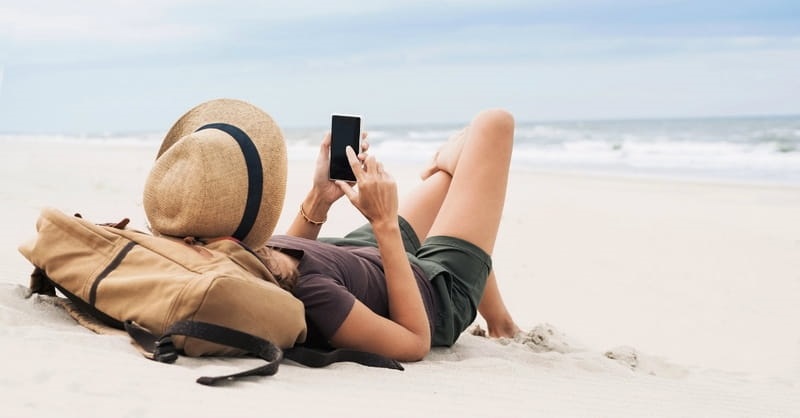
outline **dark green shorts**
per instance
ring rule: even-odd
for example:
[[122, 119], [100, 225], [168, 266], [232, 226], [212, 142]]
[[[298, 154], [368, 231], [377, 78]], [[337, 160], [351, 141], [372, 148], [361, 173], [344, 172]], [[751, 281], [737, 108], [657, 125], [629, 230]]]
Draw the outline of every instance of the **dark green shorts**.
[[[478, 305], [482, 296], [492, 264], [490, 256], [484, 251], [470, 242], [457, 238], [445, 236], [428, 237], [422, 245], [410, 224], [401, 217], [399, 223], [404, 246], [411, 262], [419, 266], [427, 275], [436, 294], [438, 311], [432, 339], [432, 346], [451, 346], [459, 336], [476, 318]], [[371, 225], [367, 224], [340, 238], [325, 238], [324, 241], [337, 245], [378, 246]]]

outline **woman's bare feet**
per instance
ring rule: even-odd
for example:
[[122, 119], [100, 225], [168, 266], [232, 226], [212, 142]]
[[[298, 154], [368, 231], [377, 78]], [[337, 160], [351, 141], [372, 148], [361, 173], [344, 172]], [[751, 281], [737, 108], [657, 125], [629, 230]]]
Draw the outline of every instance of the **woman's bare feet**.
[[487, 321], [488, 333], [490, 337], [495, 338], [505, 337], [509, 338], [513, 338], [522, 331], [511, 318], [509, 318], [499, 321]]
[[498, 328], [496, 323], [491, 323], [487, 321], [487, 325], [488, 331], [483, 329], [479, 324], [475, 324], [466, 330], [471, 334], [480, 337], [501, 338], [518, 338], [516, 337], [525, 333], [512, 321]]
[[424, 180], [433, 174], [438, 171], [443, 171], [452, 176], [455, 171], [466, 137], [467, 128], [465, 127], [450, 137], [447, 142], [440, 147], [435, 154], [430, 163], [422, 172], [420, 176]]

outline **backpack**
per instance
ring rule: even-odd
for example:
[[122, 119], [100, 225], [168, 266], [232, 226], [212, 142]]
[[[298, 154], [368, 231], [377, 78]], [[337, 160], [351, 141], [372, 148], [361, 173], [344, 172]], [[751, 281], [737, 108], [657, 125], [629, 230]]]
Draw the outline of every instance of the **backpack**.
[[55, 209], [44, 208], [36, 224], [38, 234], [34, 240], [21, 246], [19, 250], [35, 267], [31, 280], [31, 292], [55, 296], [56, 288], [84, 313], [109, 326], [126, 331], [147, 358], [172, 364], [180, 353], [190, 356], [224, 355], [231, 356], [248, 354], [257, 356], [268, 362], [264, 366], [232, 375], [200, 378], [197, 383], [212, 385], [246, 376], [275, 374], [283, 357], [313, 367], [321, 367], [336, 361], [352, 361], [370, 366], [402, 369], [398, 362], [376, 355], [350, 350], [321, 351], [294, 345], [305, 341], [306, 327], [303, 303], [280, 287], [257, 255], [237, 240], [222, 238], [205, 243], [158, 236], [126, 228], [127, 219], [115, 224], [96, 225], [77, 216], [68, 216]]

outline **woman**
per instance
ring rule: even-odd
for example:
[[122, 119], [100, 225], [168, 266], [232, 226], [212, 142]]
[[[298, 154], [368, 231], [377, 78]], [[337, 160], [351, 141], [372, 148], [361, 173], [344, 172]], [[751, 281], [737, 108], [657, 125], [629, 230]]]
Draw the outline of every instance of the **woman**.
[[[433, 346], [453, 344], [464, 329], [474, 320], [477, 308], [486, 321], [490, 337], [514, 336], [519, 330], [503, 303], [490, 263], [503, 209], [513, 143], [514, 121], [510, 114], [501, 110], [489, 110], [478, 114], [467, 127], [444, 144], [422, 175], [423, 182], [399, 205], [396, 183], [374, 157], [348, 149], [348, 158], [357, 180], [356, 188], [345, 182], [328, 180], [329, 134], [322, 142], [316, 165], [313, 185], [285, 236], [274, 236], [261, 252], [268, 258], [276, 276], [295, 279], [291, 292], [305, 303], [310, 345], [326, 344], [376, 353], [401, 361], [421, 360]], [[345, 195], [370, 223], [339, 239], [316, 239], [331, 205]]]

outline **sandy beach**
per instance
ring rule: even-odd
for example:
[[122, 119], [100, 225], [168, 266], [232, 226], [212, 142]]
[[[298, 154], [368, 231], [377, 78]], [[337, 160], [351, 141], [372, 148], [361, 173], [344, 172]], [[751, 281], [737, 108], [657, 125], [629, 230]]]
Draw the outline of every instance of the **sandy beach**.
[[[406, 364], [403, 373], [343, 363], [317, 370], [285, 362], [276, 376], [240, 382], [224, 388], [202, 387], [193, 381], [201, 375], [233, 372], [258, 363], [251, 359], [180, 359], [173, 366], [147, 361], [122, 337], [97, 335], [81, 327], [45, 297], [23, 298], [31, 267], [16, 248], [35, 234], [34, 225], [41, 207], [50, 206], [100, 223], [130, 217], [134, 227], [145, 227], [141, 190], [158, 147], [127, 144], [0, 140], [0, 165], [3, 232], [0, 236], [0, 333], [2, 416], [286, 416], [800, 416], [800, 187], [682, 181], [512, 169], [509, 191], [494, 262], [506, 302], [521, 327], [532, 332], [527, 341], [499, 341], [464, 334], [454, 347], [434, 349], [423, 362]], [[275, 232], [284, 231], [310, 184], [312, 161], [290, 154], [289, 184], [284, 213]], [[344, 198], [334, 206], [321, 235], [340, 235], [364, 222]], [[414, 186], [422, 163], [386, 164], [402, 191]]]

